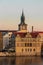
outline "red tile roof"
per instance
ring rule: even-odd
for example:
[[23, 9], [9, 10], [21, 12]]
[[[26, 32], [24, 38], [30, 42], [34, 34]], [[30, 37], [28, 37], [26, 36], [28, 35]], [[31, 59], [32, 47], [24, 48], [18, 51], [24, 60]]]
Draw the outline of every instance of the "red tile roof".
[[[39, 31], [41, 32], [37, 31], [39, 32], [35, 31], [33, 32], [32, 32], [29, 34], [33, 37], [31, 38], [36, 38], [40, 32], [41, 33], [43, 34], [43, 32]], [[18, 34], [22, 37], [26, 37], [24, 36], [29, 32], [25, 33], [27, 32], [14, 32], [15, 36]]]
[[36, 38], [37, 37], [39, 33], [37, 32], [34, 32], [30, 33], [32, 37], [32, 38]]
[[19, 37], [26, 37], [24, 36], [28, 33], [24, 32], [26, 33], [20, 32], [14, 32], [15, 36], [18, 34], [21, 36]]
[[34, 31], [34, 33], [43, 33], [43, 31]]

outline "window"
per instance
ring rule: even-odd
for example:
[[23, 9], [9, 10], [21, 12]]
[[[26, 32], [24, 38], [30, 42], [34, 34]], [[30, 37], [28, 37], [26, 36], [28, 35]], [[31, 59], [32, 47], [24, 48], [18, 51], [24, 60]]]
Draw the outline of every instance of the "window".
[[10, 37], [10, 34], [9, 35]]
[[8, 41], [11, 42], [11, 40]]
[[29, 52], [29, 49], [28, 50]]
[[29, 43], [26, 45], [29, 46]]
[[9, 39], [11, 39], [10, 36]]
[[32, 43], [30, 43], [30, 47], [32, 47]]
[[22, 48], [22, 53], [24, 51]]
[[25, 42], [25, 46], [26, 48], [26, 44]]
[[35, 49], [32, 50], [35, 51]]
[[30, 53], [32, 50], [33, 49], [30, 49]]
[[29, 43], [25, 43], [25, 47], [28, 47], [29, 45]]
[[27, 49], [24, 50], [27, 52]]

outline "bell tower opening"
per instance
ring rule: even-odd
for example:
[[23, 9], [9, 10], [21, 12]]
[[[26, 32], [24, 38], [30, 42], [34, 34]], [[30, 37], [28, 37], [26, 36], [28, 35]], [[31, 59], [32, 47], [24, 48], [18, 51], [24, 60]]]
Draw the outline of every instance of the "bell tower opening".
[[27, 32], [27, 24], [25, 23], [25, 19], [24, 12], [22, 10], [21, 20], [20, 24], [18, 26], [18, 30], [22, 32], [25, 31], [23, 32]]

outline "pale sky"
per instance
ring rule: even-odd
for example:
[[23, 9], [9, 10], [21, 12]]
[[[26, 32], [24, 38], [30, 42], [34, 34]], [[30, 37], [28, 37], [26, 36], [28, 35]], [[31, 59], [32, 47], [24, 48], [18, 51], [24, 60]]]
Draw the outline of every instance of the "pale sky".
[[11, 31], [11, 29], [16, 30], [18, 29], [18, 24], [20, 23], [20, 19], [22, 11], [22, 9], [23, 9], [25, 17], [25, 21], [28, 25], [28, 30], [31, 31], [31, 27], [34, 26], [34, 30], [41, 31], [43, 31], [43, 0], [0, 0], [0, 29], [8, 29], [6, 30], [10, 29]]

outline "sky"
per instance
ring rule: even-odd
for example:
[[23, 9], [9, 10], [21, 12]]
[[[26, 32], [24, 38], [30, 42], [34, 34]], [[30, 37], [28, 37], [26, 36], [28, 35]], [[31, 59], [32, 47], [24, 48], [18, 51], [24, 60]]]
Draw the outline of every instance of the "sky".
[[22, 9], [24, 11], [25, 19], [25, 23], [28, 24], [28, 31], [31, 31], [32, 26], [34, 26], [34, 31], [43, 31], [43, 0], [0, 0], [0, 29], [4, 30], [8, 29], [6, 30], [17, 30], [18, 28], [18, 24], [19, 24], [21, 20], [20, 19], [22, 13]]

